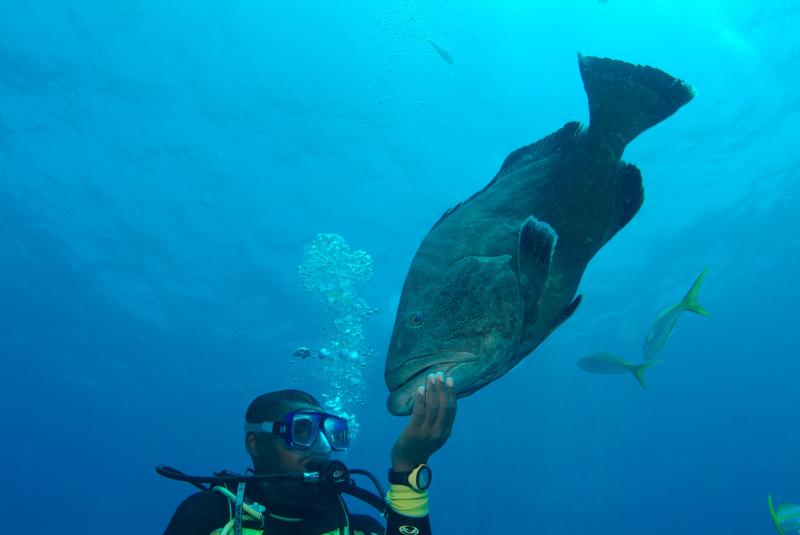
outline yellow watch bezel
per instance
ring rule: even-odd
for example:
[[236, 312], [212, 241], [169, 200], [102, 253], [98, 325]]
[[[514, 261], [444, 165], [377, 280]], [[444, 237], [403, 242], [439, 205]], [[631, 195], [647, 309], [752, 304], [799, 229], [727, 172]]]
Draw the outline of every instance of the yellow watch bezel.
[[429, 466], [423, 463], [414, 468], [409, 475], [408, 478], [409, 485], [415, 490], [420, 491], [426, 491], [430, 486], [431, 482], [430, 479], [428, 483], [424, 488], [420, 488], [418, 481], [418, 477], [419, 473], [422, 469], [427, 469], [432, 476], [432, 474]]

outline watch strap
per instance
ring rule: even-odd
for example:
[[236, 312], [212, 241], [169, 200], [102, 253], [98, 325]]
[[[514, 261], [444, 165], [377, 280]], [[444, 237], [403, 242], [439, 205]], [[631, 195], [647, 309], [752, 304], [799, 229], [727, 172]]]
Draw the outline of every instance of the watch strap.
[[388, 472], [388, 480], [390, 484], [395, 484], [400, 485], [411, 486], [408, 478], [411, 476], [412, 471], [396, 471], [390, 468]]
[[418, 485], [412, 484], [412, 479], [416, 481], [419, 471], [423, 469], [430, 471], [430, 467], [423, 463], [418, 465], [410, 471], [395, 471], [389, 468], [388, 479], [391, 485], [403, 485], [416, 490], [423, 490], [418, 488]]

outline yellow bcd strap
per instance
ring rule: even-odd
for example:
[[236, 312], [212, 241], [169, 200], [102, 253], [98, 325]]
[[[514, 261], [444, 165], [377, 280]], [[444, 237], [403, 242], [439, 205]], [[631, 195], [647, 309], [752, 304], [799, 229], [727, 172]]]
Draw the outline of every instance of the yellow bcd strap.
[[[261, 512], [247, 504], [243, 504], [244, 514], [242, 520], [247, 521], [251, 520], [261, 522], [263, 516]], [[234, 531], [235, 519], [231, 518], [225, 526], [212, 531], [210, 535], [228, 535]], [[221, 486], [215, 486], [214, 490], [219, 492], [225, 496], [234, 504], [236, 500], [236, 496], [226, 488]], [[264, 535], [264, 530], [245, 527], [242, 527], [242, 535]], [[342, 535], [340, 529], [336, 529], [319, 535]], [[350, 535], [349, 526], [344, 526], [343, 531], [344, 535]], [[365, 535], [362, 531], [356, 531], [351, 535]]]
[[[233, 520], [231, 520], [226, 526], [225, 528], [220, 528], [213, 531], [210, 535], [223, 535], [229, 532], [233, 525]], [[243, 535], [263, 535], [263, 531], [258, 529], [248, 528], [244, 527], [243, 530]], [[340, 535], [339, 529], [327, 532], [319, 535]], [[354, 531], [352, 535], [366, 535], [361, 531]], [[349, 535], [349, 531], [346, 527], [344, 530], [345, 535]], [[226, 528], [228, 531], [226, 532]]]

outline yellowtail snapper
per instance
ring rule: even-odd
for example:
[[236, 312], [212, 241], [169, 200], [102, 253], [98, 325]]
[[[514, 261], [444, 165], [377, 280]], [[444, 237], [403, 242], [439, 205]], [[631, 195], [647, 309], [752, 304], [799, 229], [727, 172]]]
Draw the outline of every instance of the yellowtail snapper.
[[771, 517], [777, 532], [780, 535], [785, 535], [793, 532], [800, 533], [800, 505], [787, 503], [778, 505], [775, 509], [770, 493], [768, 500]]
[[708, 270], [704, 270], [697, 278], [692, 286], [681, 302], [666, 309], [660, 314], [648, 333], [645, 340], [643, 350], [643, 356], [645, 360], [650, 360], [659, 352], [663, 349], [678, 321], [682, 312], [689, 311], [704, 316], [710, 316], [710, 313], [701, 306], [698, 301], [698, 296], [701, 284]]
[[636, 364], [629, 362], [623, 358], [607, 352], [599, 352], [588, 355], [578, 361], [578, 366], [582, 369], [588, 372], [598, 374], [618, 374], [631, 373], [636, 379], [642, 387], [646, 389], [646, 385], [644, 381], [644, 372], [652, 366], [661, 362], [660, 360], [651, 360], [640, 364]]

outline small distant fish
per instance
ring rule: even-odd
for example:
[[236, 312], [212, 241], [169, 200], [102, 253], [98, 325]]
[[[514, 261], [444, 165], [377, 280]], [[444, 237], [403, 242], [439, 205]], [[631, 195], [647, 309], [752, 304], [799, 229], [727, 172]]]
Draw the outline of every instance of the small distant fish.
[[298, 347], [292, 354], [293, 356], [298, 358], [305, 359], [313, 356], [312, 350], [306, 347]]
[[441, 58], [449, 64], [452, 65], [454, 64], [454, 60], [451, 54], [442, 46], [436, 42], [430, 39], [428, 40], [432, 47], [438, 54]]
[[578, 361], [578, 366], [582, 369], [588, 372], [598, 374], [618, 374], [631, 373], [643, 388], [647, 388], [644, 381], [644, 372], [652, 366], [662, 361], [656, 360], [652, 360], [639, 364], [631, 363], [621, 357], [605, 352], [599, 352], [588, 355]]
[[643, 356], [645, 360], [649, 360], [662, 350], [669, 338], [682, 312], [689, 311], [704, 316], [710, 316], [711, 314], [701, 306], [697, 300], [701, 284], [708, 270], [704, 270], [698, 277], [686, 295], [681, 302], [668, 308], [661, 313], [651, 328], [646, 337], [643, 348], [644, 353]]
[[787, 503], [781, 504], [775, 509], [770, 493], [768, 500], [771, 517], [777, 532], [780, 535], [785, 535], [792, 532], [800, 533], [800, 505]]

